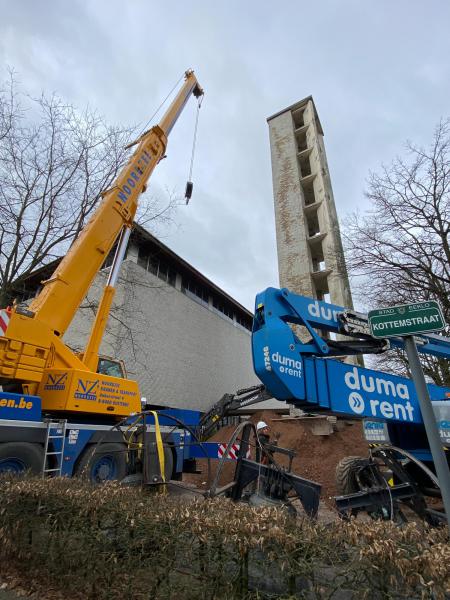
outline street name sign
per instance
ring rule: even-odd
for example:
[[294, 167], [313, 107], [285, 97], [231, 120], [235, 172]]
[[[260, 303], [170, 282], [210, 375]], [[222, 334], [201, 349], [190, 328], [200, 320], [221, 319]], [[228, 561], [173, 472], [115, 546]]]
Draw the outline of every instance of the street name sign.
[[376, 338], [384, 338], [401, 336], [405, 336], [442, 330], [445, 326], [443, 315], [439, 303], [435, 301], [426, 301], [374, 310], [368, 313], [369, 326], [371, 335]]

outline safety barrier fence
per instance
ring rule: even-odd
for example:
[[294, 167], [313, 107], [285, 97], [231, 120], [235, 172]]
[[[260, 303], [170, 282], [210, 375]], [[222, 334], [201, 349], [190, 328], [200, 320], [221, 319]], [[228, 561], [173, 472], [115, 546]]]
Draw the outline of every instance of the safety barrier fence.
[[450, 550], [445, 530], [428, 528], [414, 522], [400, 528], [391, 522], [314, 523], [306, 519], [296, 519], [273, 507], [253, 508], [244, 504], [233, 504], [225, 499], [192, 501], [145, 490], [125, 488], [113, 483], [94, 488], [82, 481], [57, 478], [44, 480], [3, 478], [0, 482], [0, 574], [17, 576], [28, 590], [33, 590], [44, 600], [46, 589], [59, 590], [65, 597], [101, 600], [132, 599], [224, 600], [240, 598], [369, 598], [429, 598], [443, 600], [450, 587]]

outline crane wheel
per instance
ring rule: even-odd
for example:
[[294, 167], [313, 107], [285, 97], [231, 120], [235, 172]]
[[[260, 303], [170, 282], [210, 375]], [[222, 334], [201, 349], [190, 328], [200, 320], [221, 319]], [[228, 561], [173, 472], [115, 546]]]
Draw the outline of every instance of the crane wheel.
[[95, 484], [103, 483], [106, 481], [116, 480], [121, 481], [127, 474], [127, 448], [125, 444], [119, 443], [103, 443], [90, 446], [84, 450], [78, 461], [75, 471], [75, 475], [86, 479]]
[[335, 478], [336, 488], [339, 495], [353, 494], [361, 490], [358, 476], [360, 472], [368, 467], [373, 463], [367, 458], [355, 456], [350, 456], [344, 458], [337, 464]]
[[21, 474], [27, 471], [33, 474], [40, 474], [43, 468], [44, 454], [42, 446], [38, 444], [23, 442], [9, 442], [0, 444], [0, 473], [7, 473]]

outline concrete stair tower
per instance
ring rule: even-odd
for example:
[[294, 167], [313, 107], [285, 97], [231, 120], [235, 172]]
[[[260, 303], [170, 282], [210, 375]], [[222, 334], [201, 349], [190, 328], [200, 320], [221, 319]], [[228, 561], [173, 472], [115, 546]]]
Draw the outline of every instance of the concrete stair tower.
[[312, 97], [310, 96], [268, 118], [271, 152], [280, 287], [288, 288], [294, 292], [350, 308], [353, 307], [348, 277], [323, 139], [323, 132]]

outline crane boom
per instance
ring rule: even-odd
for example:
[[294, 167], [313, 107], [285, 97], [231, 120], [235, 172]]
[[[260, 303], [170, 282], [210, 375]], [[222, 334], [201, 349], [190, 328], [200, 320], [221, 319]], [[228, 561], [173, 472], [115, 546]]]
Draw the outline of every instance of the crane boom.
[[164, 156], [167, 144], [167, 137], [191, 94], [200, 95], [202, 91], [193, 72], [188, 70], [184, 84], [159, 124], [148, 131], [139, 138], [137, 148], [111, 188], [102, 193], [102, 202], [67, 254], [49, 279], [43, 283], [43, 289], [37, 298], [31, 303], [30, 308], [37, 318], [60, 336], [64, 334], [105, 259], [111, 250], [123, 226], [131, 228], [137, 209], [139, 196], [144, 191], [148, 180], [159, 160]]

